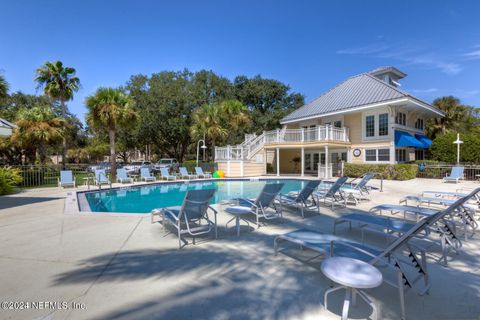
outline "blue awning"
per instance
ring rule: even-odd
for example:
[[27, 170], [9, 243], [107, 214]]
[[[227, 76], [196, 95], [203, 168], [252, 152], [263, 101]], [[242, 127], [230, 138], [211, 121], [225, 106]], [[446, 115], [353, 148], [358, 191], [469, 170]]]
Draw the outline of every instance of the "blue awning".
[[410, 134], [404, 131], [396, 130], [395, 133], [395, 147], [407, 147], [424, 148], [424, 144], [422, 143], [413, 136]]
[[432, 142], [432, 140], [427, 137], [423, 135], [417, 134], [415, 134], [415, 138], [423, 144], [423, 148], [427, 149], [431, 146]]

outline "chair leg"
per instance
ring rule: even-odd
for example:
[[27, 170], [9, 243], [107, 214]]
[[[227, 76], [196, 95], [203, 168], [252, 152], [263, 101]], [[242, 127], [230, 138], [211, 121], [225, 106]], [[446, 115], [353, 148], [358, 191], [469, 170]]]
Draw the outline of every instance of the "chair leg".
[[349, 288], [346, 288], [345, 300], [344, 301], [342, 312], [342, 320], [348, 320], [348, 314], [350, 302], [351, 290], [353, 289]]
[[338, 286], [329, 289], [325, 291], [324, 298], [324, 303], [325, 309], [329, 310], [328, 309], [328, 295], [333, 292], [339, 290], [346, 287], [342, 286]]

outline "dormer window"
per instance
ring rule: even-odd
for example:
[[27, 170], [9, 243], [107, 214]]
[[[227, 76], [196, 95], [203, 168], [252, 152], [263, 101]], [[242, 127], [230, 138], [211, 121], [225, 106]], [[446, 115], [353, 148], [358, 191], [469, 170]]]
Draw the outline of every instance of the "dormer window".
[[424, 120], [419, 118], [418, 118], [415, 123], [415, 128], [420, 130], [424, 130]]
[[396, 112], [395, 121], [395, 123], [401, 125], [406, 126], [406, 114], [402, 112]]

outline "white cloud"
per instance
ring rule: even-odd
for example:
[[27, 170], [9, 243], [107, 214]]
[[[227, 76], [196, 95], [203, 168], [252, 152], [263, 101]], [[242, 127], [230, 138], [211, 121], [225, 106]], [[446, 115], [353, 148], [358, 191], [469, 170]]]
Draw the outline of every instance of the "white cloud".
[[[464, 56], [470, 59], [480, 59], [480, 50], [474, 50], [476, 51], [472, 51], [464, 54]], [[476, 47], [480, 47], [480, 45], [478, 46], [474, 46]]]
[[420, 49], [410, 46], [390, 46], [383, 44], [374, 44], [366, 46], [349, 48], [336, 51], [338, 54], [361, 55], [373, 57], [377, 58], [390, 59], [401, 61], [407, 64], [418, 65], [433, 69], [437, 69], [446, 74], [455, 75], [462, 71], [462, 68], [460, 64], [455, 62], [449, 61], [433, 53], [422, 53]]

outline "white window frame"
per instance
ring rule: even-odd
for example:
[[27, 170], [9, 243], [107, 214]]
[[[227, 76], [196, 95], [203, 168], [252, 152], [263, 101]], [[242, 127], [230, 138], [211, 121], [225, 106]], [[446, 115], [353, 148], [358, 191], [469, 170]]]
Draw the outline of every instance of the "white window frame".
[[[386, 108], [379, 109], [362, 112], [362, 141], [390, 141], [392, 137], [392, 133], [391, 118], [389, 110]], [[379, 114], [388, 114], [388, 135], [379, 136]], [[366, 135], [366, 120], [367, 116], [374, 116], [375, 123], [374, 126], [374, 136], [368, 137]]]
[[[363, 161], [365, 163], [369, 163], [386, 164], [390, 164], [390, 148], [388, 147], [379, 147], [377, 148], [365, 148], [363, 154], [364, 154]], [[389, 154], [389, 159], [388, 161], [386, 160], [379, 161], [379, 150], [388, 150]], [[366, 160], [367, 156], [367, 150], [375, 150], [375, 156], [376, 160], [374, 161]]]
[[[407, 125], [407, 112], [401, 111], [396, 111], [395, 116], [395, 124], [396, 124], [400, 126], [406, 127]], [[399, 114], [403, 114], [404, 116], [404, 118], [405, 122], [403, 123], [398, 123], [397, 121]]]
[[[388, 137], [390, 133], [390, 119], [389, 121], [390, 116], [388, 112], [383, 112], [385, 113], [379, 113], [378, 116], [378, 136], [381, 137]], [[387, 117], [387, 134], [384, 135], [380, 135], [380, 116], [382, 115], [386, 115]]]
[[[395, 148], [395, 162], [398, 163], [404, 163], [408, 162], [408, 153], [409, 155], [407, 148]], [[400, 162], [397, 158], [397, 150], [403, 150], [405, 153], [405, 160], [401, 161]]]
[[[425, 126], [425, 120], [422, 118], [417, 118], [414, 125], [415, 129], [422, 131], [424, 130]], [[423, 122], [422, 123], [422, 127], [420, 128], [418, 125], [419, 121]]]

